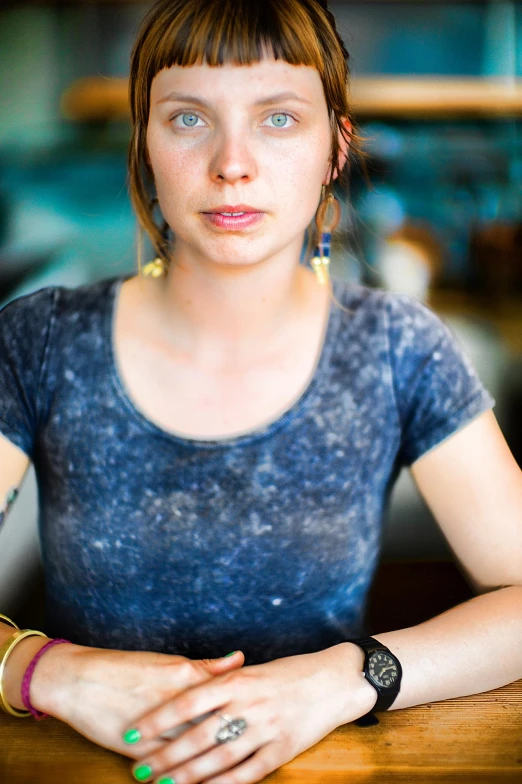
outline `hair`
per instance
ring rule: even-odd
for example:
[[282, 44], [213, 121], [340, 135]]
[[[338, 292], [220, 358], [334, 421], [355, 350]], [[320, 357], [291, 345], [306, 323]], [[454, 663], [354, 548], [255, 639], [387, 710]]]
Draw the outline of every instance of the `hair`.
[[[170, 264], [168, 226], [165, 219], [159, 227], [155, 220], [154, 211], [156, 204], [153, 173], [147, 155], [146, 138], [150, 107], [150, 89], [154, 77], [165, 68], [206, 63], [212, 67], [226, 64], [247, 65], [259, 62], [268, 55], [294, 65], [315, 66], [321, 77], [328, 109], [332, 137], [329, 161], [337, 163], [340, 150], [338, 132], [349, 144], [349, 158], [361, 153], [361, 139], [351, 115], [349, 103], [349, 55], [337, 31], [334, 16], [328, 9], [326, 0], [204, 0], [158, 0], [144, 18], [132, 50], [129, 87], [132, 125], [132, 137], [129, 149], [129, 187], [131, 200], [139, 222], [140, 238], [138, 245], [139, 265], [141, 269], [141, 229], [147, 233], [157, 254], [166, 265]], [[348, 163], [340, 170], [334, 165], [340, 186], [346, 185]], [[344, 117], [352, 124], [351, 133], [343, 123]]]

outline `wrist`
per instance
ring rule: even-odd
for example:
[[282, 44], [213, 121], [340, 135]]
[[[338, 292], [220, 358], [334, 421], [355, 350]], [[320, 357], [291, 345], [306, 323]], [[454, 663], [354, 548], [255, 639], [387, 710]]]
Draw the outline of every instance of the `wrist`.
[[37, 711], [60, 718], [63, 712], [74, 676], [75, 663], [78, 653], [82, 651], [84, 647], [67, 642], [56, 645], [45, 651], [37, 663], [30, 682], [30, 700], [32, 705]]
[[332, 666], [335, 670], [337, 677], [334, 682], [338, 703], [339, 726], [353, 721], [371, 711], [377, 702], [378, 696], [377, 690], [368, 682], [364, 675], [364, 652], [359, 646], [349, 642], [345, 642], [334, 646], [327, 651], [333, 656]]
[[35, 636], [25, 638], [19, 642], [9, 655], [5, 665], [3, 677], [3, 687], [4, 695], [9, 705], [18, 710], [25, 710], [21, 696], [21, 686], [23, 677], [26, 670], [32, 659], [43, 646], [49, 642], [49, 639], [45, 637]]
[[[53, 716], [59, 708], [71, 669], [70, 664], [73, 653], [72, 649], [78, 649], [82, 647], [69, 643], [57, 645], [45, 651], [37, 663], [30, 684], [30, 695], [31, 703], [37, 710]], [[26, 710], [22, 700], [21, 688], [24, 675], [32, 660], [45, 645], [50, 642], [50, 638], [46, 637], [35, 636], [28, 637], [20, 642], [9, 655], [5, 666], [3, 678], [3, 688], [5, 699], [14, 709]], [[67, 654], [64, 656], [60, 648], [68, 648]]]

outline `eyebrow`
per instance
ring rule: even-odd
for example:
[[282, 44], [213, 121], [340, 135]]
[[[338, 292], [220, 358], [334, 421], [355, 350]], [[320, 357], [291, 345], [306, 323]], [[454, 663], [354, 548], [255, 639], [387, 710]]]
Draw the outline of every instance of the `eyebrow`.
[[[313, 103], [291, 91], [287, 91], [259, 99], [251, 105], [257, 107], [273, 104], [281, 101], [290, 100], [296, 101], [305, 104], [310, 105]], [[157, 102], [158, 104], [166, 102], [183, 102], [197, 104], [210, 109], [210, 104], [200, 97], [176, 92], [171, 92]]]

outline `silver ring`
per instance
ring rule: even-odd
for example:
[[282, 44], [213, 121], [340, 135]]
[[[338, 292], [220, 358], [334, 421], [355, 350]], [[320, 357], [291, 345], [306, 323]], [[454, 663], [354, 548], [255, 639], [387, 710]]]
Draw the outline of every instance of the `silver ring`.
[[220, 744], [237, 739], [241, 735], [244, 733], [248, 725], [246, 721], [242, 718], [232, 718], [224, 714], [215, 713], [222, 719], [221, 725], [216, 735], [216, 743]]

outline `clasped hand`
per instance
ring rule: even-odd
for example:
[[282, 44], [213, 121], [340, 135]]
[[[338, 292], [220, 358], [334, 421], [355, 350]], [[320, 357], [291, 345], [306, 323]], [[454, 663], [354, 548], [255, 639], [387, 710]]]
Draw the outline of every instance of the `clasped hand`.
[[[136, 780], [166, 784], [248, 784], [259, 781], [273, 771], [316, 743], [340, 725], [356, 719], [372, 708], [371, 694], [364, 690], [364, 685], [375, 694], [358, 671], [348, 650], [335, 647], [324, 651], [278, 659], [265, 664], [244, 667], [232, 670], [190, 687], [144, 715], [132, 725], [136, 737], [142, 738], [134, 745], [138, 761], [132, 768]], [[216, 734], [223, 724], [217, 713], [246, 721], [246, 729], [239, 737], [224, 743], [217, 743]], [[161, 739], [164, 745], [152, 752], [144, 747]], [[341, 653], [345, 654], [346, 662], [340, 667]], [[178, 736], [165, 742], [169, 734]]]

